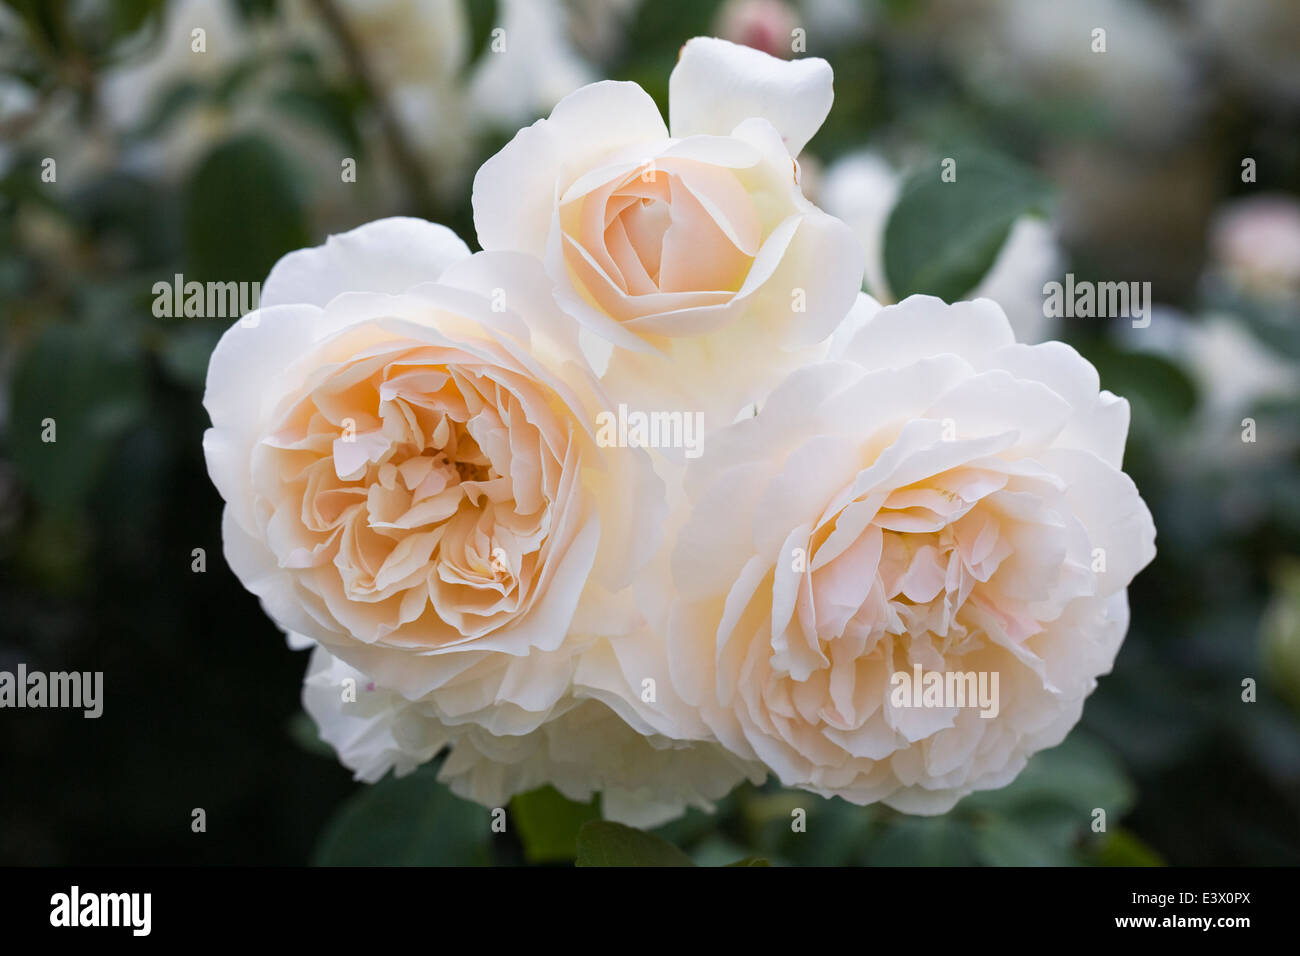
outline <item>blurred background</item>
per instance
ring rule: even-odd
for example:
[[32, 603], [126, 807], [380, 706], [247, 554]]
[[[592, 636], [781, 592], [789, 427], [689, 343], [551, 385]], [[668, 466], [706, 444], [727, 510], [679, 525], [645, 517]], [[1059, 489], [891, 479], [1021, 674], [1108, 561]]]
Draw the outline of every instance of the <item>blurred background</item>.
[[[425, 770], [402, 782], [358, 785], [321, 744], [298, 702], [306, 655], [293, 652], [222, 562], [219, 498], [205, 475], [201, 397], [208, 353], [230, 319], [156, 316], [155, 282], [262, 280], [279, 255], [384, 215], [416, 215], [447, 223], [474, 246], [469, 189], [477, 165], [576, 86], [598, 78], [636, 79], [666, 108], [668, 75], [686, 38], [715, 34], [783, 56], [824, 56], [835, 69], [836, 105], [801, 158], [806, 193], [857, 229], [867, 251], [867, 287], [882, 300], [913, 284], [896, 206], [919, 202], [943, 157], [975, 157], [1005, 189], [985, 191], [979, 262], [935, 292], [998, 299], [1025, 340], [1064, 339], [1079, 348], [1134, 408], [1126, 464], [1156, 518], [1158, 557], [1131, 586], [1132, 630], [1068, 742], [1039, 756], [1010, 788], [970, 797], [941, 818], [914, 818], [768, 787], [739, 789], [711, 816], [695, 812], [659, 831], [704, 864], [756, 854], [782, 864], [1300, 864], [1300, 4], [1290, 0], [481, 0], [6, 0], [0, 4], [0, 669], [104, 671], [104, 716], [85, 721], [77, 711], [0, 710], [0, 863], [564, 862], [573, 843], [553, 836], [595, 813], [544, 791], [515, 802], [509, 834], [490, 840], [484, 811], [450, 798]], [[1156, 308], [1145, 329], [1121, 319], [1045, 319], [1043, 284], [1076, 279], [1151, 281]], [[433, 811], [466, 824], [441, 843], [411, 843], [399, 828]], [[807, 808], [807, 833], [790, 832], [794, 807]], [[1108, 808], [1105, 833], [1090, 827], [1094, 807]], [[47, 418], [57, 421], [57, 443], [41, 441]], [[192, 830], [195, 808], [206, 811], [206, 833]]]

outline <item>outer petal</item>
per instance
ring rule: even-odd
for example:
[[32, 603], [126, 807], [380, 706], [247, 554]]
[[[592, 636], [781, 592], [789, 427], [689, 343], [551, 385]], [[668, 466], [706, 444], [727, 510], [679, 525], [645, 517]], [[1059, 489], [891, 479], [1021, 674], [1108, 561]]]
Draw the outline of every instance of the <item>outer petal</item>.
[[1053, 341], [1036, 345], [1014, 344], [983, 357], [982, 367], [1003, 368], [1019, 378], [1042, 382], [1068, 401], [1074, 410], [1073, 418], [1056, 444], [1066, 447], [1077, 447], [1094, 453], [1116, 469], [1121, 466], [1129, 423], [1128, 401], [1101, 390], [1097, 370], [1068, 344]]
[[494, 736], [470, 727], [456, 741], [438, 776], [455, 794], [490, 807], [503, 806], [512, 796], [548, 783], [572, 800], [584, 803], [601, 790], [603, 816], [635, 826], [652, 827], [680, 815], [689, 806], [711, 812], [713, 803], [746, 777], [757, 784], [763, 777], [761, 770], [736, 759], [714, 743], [702, 742], [686, 745], [655, 735], [647, 736], [637, 732], [598, 700], [585, 700], [531, 733], [513, 737]]
[[862, 282], [862, 249], [851, 229], [840, 221], [819, 211], [810, 211], [801, 220], [785, 256], [765, 287], [773, 314], [790, 313], [795, 309], [796, 289], [800, 293], [796, 321], [789, 322], [789, 331], [781, 344], [787, 348], [810, 345], [827, 339], [855, 306]]
[[902, 368], [934, 355], [952, 353], [970, 361], [1015, 343], [1009, 321], [998, 305], [989, 300], [947, 304], [932, 296], [914, 295], [895, 305], [888, 306], [866, 316], [858, 315], [854, 318], [861, 322], [838, 356], [858, 362], [868, 368]]
[[700, 133], [727, 135], [741, 122], [752, 117], [763, 117], [779, 130], [791, 155], [796, 156], [825, 120], [833, 101], [832, 70], [826, 61], [816, 57], [785, 61], [754, 49], [713, 38], [694, 38], [686, 44], [670, 78], [670, 125], [673, 137], [684, 137]]
[[484, 249], [523, 251], [541, 257], [544, 253], [557, 197], [568, 185], [567, 179], [589, 168], [614, 151], [642, 141], [652, 146], [652, 156], [668, 134], [654, 101], [636, 83], [605, 81], [582, 87], [559, 102], [549, 117], [521, 130], [507, 145], [484, 163], [475, 176], [472, 199], [475, 226], [480, 244]]
[[234, 521], [251, 533], [255, 525], [249, 506], [249, 453], [267, 409], [283, 393], [269, 385], [298, 357], [306, 352], [323, 322], [323, 312], [313, 305], [262, 308], [232, 325], [220, 339], [210, 358], [203, 401], [214, 426], [205, 432], [203, 443], [209, 472], [215, 486], [234, 511]]
[[[320, 738], [335, 748], [342, 763], [354, 772], [356, 779], [375, 783], [392, 768], [396, 776], [403, 776], [436, 755], [451, 739], [447, 730], [435, 721], [426, 718], [391, 691], [374, 686], [368, 676], [356, 670], [318, 646], [312, 653], [302, 692], [303, 706], [317, 724]], [[343, 680], [353, 680], [354, 695], [345, 700]]]
[[471, 254], [466, 244], [447, 227], [416, 218], [395, 217], [373, 221], [345, 233], [330, 236], [324, 245], [288, 253], [275, 264], [262, 288], [261, 304], [264, 308], [284, 304], [307, 304], [324, 306], [339, 293], [368, 291], [398, 294], [417, 284], [436, 280], [450, 263]]
[[1067, 480], [1066, 497], [1073, 510], [1088, 531], [1091, 544], [1105, 551], [1106, 569], [1097, 573], [1099, 593], [1109, 595], [1126, 587], [1141, 569], [1154, 559], [1156, 530], [1150, 513], [1131, 478], [1110, 466], [1091, 453], [1075, 449], [1055, 448], [1043, 454], [1040, 460]]

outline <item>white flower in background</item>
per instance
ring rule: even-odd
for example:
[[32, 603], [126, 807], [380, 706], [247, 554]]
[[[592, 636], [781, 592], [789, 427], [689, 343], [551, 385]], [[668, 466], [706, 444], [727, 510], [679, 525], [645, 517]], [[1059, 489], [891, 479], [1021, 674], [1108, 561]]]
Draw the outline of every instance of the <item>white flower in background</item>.
[[716, 34], [720, 38], [756, 49], [773, 56], [788, 58], [792, 55], [792, 33], [800, 24], [798, 11], [783, 0], [727, 0], [718, 11], [716, 18]]
[[1171, 307], [1156, 307], [1149, 328], [1137, 329], [1124, 322], [1117, 329], [1121, 344], [1132, 351], [1153, 353], [1170, 361], [1188, 373], [1197, 390], [1196, 422], [1186, 433], [1192, 451], [1212, 462], [1259, 457], [1260, 452], [1281, 453], [1287, 448], [1281, 437], [1266, 428], [1257, 432], [1256, 443], [1241, 442], [1242, 419], [1260, 402], [1292, 398], [1300, 395], [1300, 366], [1265, 346], [1240, 317], [1220, 311], [1193, 318]]
[[[131, 55], [104, 73], [101, 83], [102, 102], [111, 124], [123, 130], [141, 123], [154, 107], [158, 96], [172, 86], [184, 80], [215, 82], [223, 72], [239, 60], [256, 52], [256, 38], [246, 27], [233, 5], [223, 0], [173, 0], [162, 7], [160, 30], [155, 41], [143, 45], [138, 55]], [[202, 51], [195, 50], [195, 31], [201, 31]]]
[[544, 722], [569, 689], [574, 654], [586, 639], [576, 614], [600, 637], [620, 620], [614, 598], [654, 549], [662, 510], [660, 485], [643, 451], [599, 449], [590, 430], [600, 399], [579, 352], [571, 320], [556, 310], [539, 264], [514, 254], [474, 254], [447, 229], [412, 218], [378, 221], [281, 259], [263, 286], [262, 308], [230, 328], [212, 354], [204, 402], [214, 423], [203, 439], [210, 475], [226, 502], [222, 536], [228, 563], [269, 614], [298, 643], [314, 640], [385, 688], [415, 700], [448, 724], [476, 721], [492, 733], [521, 734]]
[[[37, 104], [36, 92], [24, 82], [9, 76], [0, 76], [0, 123], [7, 127], [25, 117], [32, 116]], [[0, 142], [0, 176], [7, 174], [13, 159], [13, 148], [10, 142]], [[5, 11], [0, 13], [0, 24], [3, 24], [5, 16], [13, 16]]]
[[612, 61], [626, 46], [630, 38], [632, 24], [644, 0], [565, 0], [569, 36], [582, 57], [589, 62], [603, 64]]
[[1014, 224], [991, 269], [970, 294], [970, 298], [988, 298], [998, 303], [1003, 309], [1011, 323], [1018, 341], [1033, 345], [1059, 336], [1059, 320], [1044, 315], [1044, 284], [1062, 276], [1064, 257], [1052, 226], [1042, 218], [1022, 215]]
[[[455, 82], [469, 56], [469, 22], [464, 0], [335, 0], [351, 34], [367, 57], [367, 63], [382, 87], [389, 90], [423, 84], [445, 89]], [[296, 10], [301, 19], [321, 23], [309, 1]]]
[[[1127, 584], [1154, 556], [1152, 519], [1131, 481], [1120, 469], [1128, 422], [1128, 403], [1100, 389], [1094, 368], [1065, 344], [1017, 345], [1001, 309], [987, 300], [952, 305], [918, 295], [884, 309], [864, 297], [826, 362], [799, 369], [771, 395], [757, 415], [713, 435], [709, 454], [687, 466], [694, 510], [676, 543], [673, 566], [677, 591], [668, 648], [675, 690], [699, 710], [723, 746], [772, 770], [784, 784], [862, 804], [878, 801], [908, 813], [941, 814], [970, 791], [999, 787], [1013, 779], [1034, 752], [1059, 743], [1076, 722], [1098, 676], [1109, 671], [1128, 624]], [[894, 673], [923, 671], [998, 675], [995, 716], [956, 706], [908, 707], [893, 699]]]
[[865, 256], [864, 275], [867, 291], [880, 302], [890, 301], [884, 266], [884, 231], [901, 187], [901, 177], [883, 157], [866, 149], [845, 156], [830, 164], [820, 178], [818, 199], [828, 212], [846, 222], [853, 230], [863, 247]]
[[[339, 178], [337, 143], [317, 125], [273, 104], [281, 55], [288, 38], [278, 24], [264, 21], [246, 22], [229, 0], [176, 0], [163, 6], [157, 35], [148, 27], [123, 43], [122, 57], [104, 72], [98, 87], [116, 163], [141, 176], [175, 181], [189, 174], [208, 152], [229, 138], [252, 133], [275, 144], [291, 163], [293, 172], [310, 180], [305, 192], [315, 198], [314, 215], [327, 222], [333, 213], [329, 199]], [[207, 94], [242, 65], [261, 61], [262, 68], [250, 74], [245, 87], [223, 104], [204, 98], [186, 102], [169, 117], [162, 129], [140, 140], [133, 136], [179, 88], [191, 84]]]
[[[27, 23], [9, 6], [0, 4], [0, 63], [5, 65], [0, 76], [0, 177], [8, 173], [16, 155], [26, 149], [41, 157], [54, 158], [57, 164], [57, 179], [47, 187], [66, 193], [81, 185], [87, 178], [110, 167], [113, 160], [111, 145], [101, 129], [85, 129], [76, 92], [62, 84], [47, 84], [41, 90], [35, 77], [20, 75], [20, 65], [43, 41], [31, 36]], [[40, 229], [58, 228], [67, 233], [66, 224], [42, 223]], [[52, 214], [41, 218], [54, 219]]]
[[1194, 25], [1200, 40], [1226, 63], [1230, 71], [1246, 81], [1262, 99], [1278, 96], [1292, 105], [1300, 101], [1300, 59], [1296, 54], [1300, 46], [1300, 5], [1282, 0], [1235, 0], [1231, 4], [1217, 0], [1193, 0], [1191, 7]]
[[715, 17], [715, 34], [721, 38], [758, 49], [772, 55], [787, 58], [802, 52], [794, 49], [795, 29], [804, 30], [800, 38], [806, 48], [811, 41], [819, 52], [852, 41], [865, 33], [877, 15], [877, 10], [856, 0], [800, 0], [796, 4], [783, 0], [726, 0]]
[[[1300, 395], [1300, 364], [1262, 342], [1242, 317], [1220, 309], [1193, 317], [1171, 307], [1157, 307], [1149, 327], [1140, 330], [1122, 322], [1116, 329], [1125, 348], [1161, 356], [1187, 372], [1197, 389], [1196, 419], [1185, 435], [1190, 452], [1217, 464], [1286, 453], [1288, 439], [1272, 429], [1258, 429], [1254, 443], [1241, 442], [1242, 420], [1263, 402], [1288, 400]], [[1204, 280], [1211, 289], [1225, 289], [1255, 299], [1258, 308], [1288, 307], [1300, 292], [1300, 206], [1291, 196], [1266, 194], [1226, 202], [1217, 211], [1210, 227], [1209, 254]]]
[[[1036, 216], [1022, 216], [1017, 220], [989, 272], [969, 294], [969, 298], [988, 298], [998, 302], [1011, 322], [1017, 340], [1033, 344], [1055, 337], [1057, 322], [1044, 316], [1043, 285], [1061, 272], [1063, 257], [1051, 226]], [[889, 163], [873, 151], [864, 150], [844, 156], [827, 168], [818, 197], [827, 211], [848, 223], [866, 250], [865, 274], [867, 289], [881, 303], [896, 301], [886, 279], [884, 256], [884, 233], [901, 186], [901, 179]]]
[[830, 334], [850, 307], [861, 282], [861, 252], [849, 228], [811, 205], [800, 192], [796, 155], [821, 124], [832, 103], [831, 68], [819, 58], [785, 61], [713, 38], [689, 40], [670, 79], [670, 133], [651, 98], [635, 83], [600, 81], [561, 100], [550, 117], [520, 131], [474, 178], [474, 222], [483, 248], [523, 251], [545, 262], [560, 306], [583, 324], [589, 349], [610, 355], [607, 379], [641, 407], [702, 410], [713, 424], [724, 424], [769, 386], [773, 377]]
[[591, 70], [576, 52], [568, 36], [565, 10], [559, 0], [503, 0], [497, 20], [504, 49], [492, 50], [492, 41], [476, 65], [469, 83], [469, 94], [474, 112], [479, 119], [506, 128], [514, 128], [547, 112], [565, 96], [594, 78]]
[[[55, 90], [46, 99], [38, 101], [34, 91], [21, 81], [6, 79], [0, 89], [0, 122], [12, 123], [21, 128], [21, 135], [0, 143], [0, 175], [8, 172], [16, 153], [15, 147], [20, 145], [40, 156], [56, 159], [57, 178], [49, 187], [67, 196], [92, 178], [112, 168], [116, 153], [111, 138], [101, 130], [86, 130], [82, 128], [76, 94], [66, 90]], [[68, 234], [67, 223], [60, 221], [46, 225]], [[36, 211], [39, 218], [56, 219], [55, 214]]]
[[864, 4], [856, 0], [800, 0], [798, 5], [804, 25], [811, 36], [815, 36], [819, 49], [823, 43], [829, 46], [856, 40], [874, 29], [883, 11], [880, 4]]
[[1232, 315], [1212, 313], [1182, 327], [1183, 339], [1174, 352], [1199, 383], [1205, 418], [1214, 425], [1225, 423], [1235, 436], [1240, 426], [1239, 416], [1261, 400], [1294, 396], [1300, 389], [1300, 369], [1264, 346], [1239, 319]]
[[[467, 0], [338, 0], [338, 7], [348, 29], [410, 142], [427, 164], [439, 190], [448, 195], [462, 188], [475, 154], [475, 138], [492, 126], [515, 126], [539, 116], [591, 77], [588, 66], [568, 41], [563, 10], [556, 0], [506, 0], [498, 5], [494, 29], [502, 30], [471, 67], [471, 31]], [[288, 5], [290, 33], [307, 38], [341, 74], [351, 69], [310, 0], [296, 0]], [[492, 42], [504, 47], [494, 52]]]
[[[266, 52], [275, 41], [268, 30], [250, 30], [232, 5], [224, 0], [179, 0], [165, 4], [157, 37], [150, 36], [104, 72], [99, 85], [100, 99], [110, 127], [119, 133], [131, 133], [153, 114], [164, 97], [185, 82], [211, 87], [243, 58]], [[230, 135], [255, 128], [278, 136], [286, 132], [284, 120], [272, 117], [256, 95], [242, 98], [229, 109], [202, 102], [181, 110], [162, 134], [146, 142], [133, 143], [123, 158], [123, 164], [144, 174], [175, 178], [191, 168], [213, 145]], [[201, 31], [202, 52], [195, 50], [195, 31]]]
[[[1047, 4], [1039, 0], [955, 0], [938, 18], [945, 42], [953, 42], [973, 84], [985, 95], [1021, 103], [1049, 97], [1098, 103], [1126, 136], [1146, 141], [1162, 141], [1179, 132], [1195, 114], [1198, 102], [1192, 61], [1176, 22], [1143, 0], [1059, 0]], [[1094, 52], [1094, 30], [1105, 30], [1105, 52]]]
[[1239, 289], [1268, 298], [1293, 298], [1300, 293], [1300, 201], [1287, 194], [1266, 194], [1232, 201], [1219, 208], [1211, 227], [1210, 244], [1214, 269]]
[[[464, 0], [336, 0], [337, 9], [377, 88], [376, 93], [386, 101], [414, 152], [428, 166], [433, 184], [444, 192], [461, 188], [473, 155], [472, 116], [464, 91], [463, 73], [470, 55], [470, 28]], [[312, 0], [292, 0], [283, 8], [287, 37], [307, 43], [321, 59], [329, 75], [346, 76], [354, 69]], [[368, 138], [382, 150], [388, 146], [377, 128], [367, 131]], [[393, 180], [380, 183], [386, 191], [398, 191]], [[391, 161], [377, 164], [381, 174], [389, 169]]]

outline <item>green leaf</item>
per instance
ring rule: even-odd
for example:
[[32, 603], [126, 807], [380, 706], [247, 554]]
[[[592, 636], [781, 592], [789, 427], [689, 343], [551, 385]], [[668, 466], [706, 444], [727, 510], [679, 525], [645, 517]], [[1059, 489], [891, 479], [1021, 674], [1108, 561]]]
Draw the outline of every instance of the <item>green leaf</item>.
[[578, 833], [576, 866], [585, 867], [624, 867], [628, 866], [659, 867], [694, 866], [689, 857], [678, 848], [657, 837], [631, 827], [608, 821], [598, 820], [585, 823]]
[[[857, 806], [840, 799], [821, 798], [803, 791], [779, 790], [752, 795], [740, 804], [747, 827], [748, 845], [764, 856], [797, 865], [812, 866], [842, 866], [859, 864], [874, 833], [878, 828], [882, 809], [878, 806]], [[795, 810], [803, 810], [805, 827], [796, 831], [793, 827]]]
[[1109, 831], [1094, 852], [1092, 862], [1099, 866], [1124, 867], [1156, 867], [1165, 865], [1159, 854], [1133, 834], [1121, 827]]
[[191, 267], [196, 274], [185, 277], [206, 281], [259, 281], [265, 278], [274, 262], [285, 253], [310, 244], [300, 197], [300, 179], [277, 148], [257, 135], [246, 135], [225, 141], [210, 152], [198, 166], [184, 192], [184, 226]]
[[210, 90], [210, 95], [214, 103], [228, 108], [232, 107], [243, 94], [253, 86], [254, 82], [273, 62], [270, 57], [256, 52], [241, 57], [223, 70]]
[[402, 778], [387, 777], [345, 801], [325, 829], [314, 855], [314, 864], [324, 866], [479, 866], [491, 863], [489, 810], [458, 798], [436, 780], [436, 768], [427, 765]]
[[131, 137], [138, 139], [154, 138], [162, 134], [189, 109], [202, 103], [206, 94], [202, 85], [192, 78], [185, 78], [168, 85], [154, 95], [142, 119], [130, 133]]
[[165, 4], [164, 0], [120, 0], [111, 6], [113, 28], [116, 36], [126, 36], [138, 30], [151, 18], [160, 14]]
[[464, 6], [469, 20], [469, 49], [470, 53], [466, 67], [468, 71], [487, 51], [490, 45], [492, 30], [503, 25], [497, 21], [499, 3], [494, 0], [476, 0]]
[[[175, 189], [127, 173], [113, 172], [91, 179], [76, 188], [72, 205], [75, 224], [86, 236], [119, 249], [152, 280], [168, 274], [161, 267], [172, 263], [179, 238], [179, 218], [175, 210]], [[120, 303], [109, 299], [102, 302], [98, 289], [106, 284], [111, 286], [126, 281], [138, 295], [141, 283], [117, 275], [80, 292], [86, 306], [101, 315]], [[133, 303], [129, 311], [118, 315], [136, 315], [138, 303]]]
[[771, 865], [769, 861], [763, 858], [757, 857], [747, 857], [725, 865], [728, 867], [770, 867]]
[[1251, 295], [1228, 282], [1209, 283], [1205, 298], [1207, 309], [1230, 314], [1238, 318], [1254, 335], [1259, 343], [1293, 360], [1300, 359], [1300, 304], [1292, 297], [1272, 297]]
[[993, 866], [1069, 866], [1077, 862], [1069, 849], [1077, 827], [1067, 818], [1063, 820], [1058, 816], [1055, 832], [1045, 833], [1042, 827], [1035, 827], [1009, 817], [994, 816], [974, 827], [974, 845], [981, 862]]
[[1107, 343], [1096, 343], [1082, 351], [1098, 370], [1102, 387], [1128, 399], [1133, 409], [1134, 417], [1143, 421], [1148, 428], [1156, 428], [1185, 419], [1195, 410], [1198, 400], [1196, 386], [1183, 370], [1165, 358], [1152, 354], [1126, 351]]
[[872, 846], [867, 858], [868, 866], [966, 866], [975, 864], [974, 837], [969, 826], [960, 819], [949, 815], [936, 817], [901, 818], [891, 825]]
[[[36, 500], [56, 514], [66, 515], [77, 511], [96, 482], [112, 443], [145, 412], [147, 401], [147, 377], [142, 359], [129, 336], [116, 336], [101, 322], [77, 325], [59, 324], [47, 327], [19, 360], [13, 379], [12, 413], [8, 424], [13, 461]], [[53, 421], [53, 441], [45, 441], [47, 419]]]
[[951, 302], [961, 298], [976, 286], [993, 265], [1017, 217], [1043, 206], [1051, 193], [1032, 171], [1007, 159], [979, 151], [963, 150], [955, 158], [955, 181], [945, 183], [941, 177], [942, 168], [938, 160], [915, 171], [908, 177], [887, 223], [884, 240], [885, 270], [893, 297], [898, 301], [912, 294], [931, 294]]
[[689, 855], [696, 867], [724, 867], [749, 856], [749, 848], [724, 832], [719, 832], [715, 831], [690, 848]]
[[360, 134], [352, 117], [350, 100], [342, 91], [326, 87], [318, 83], [299, 82], [275, 92], [270, 98], [273, 105], [295, 119], [311, 125], [334, 139], [348, 149], [354, 157], [360, 154], [364, 148]]
[[513, 797], [510, 806], [512, 819], [516, 823], [527, 861], [537, 863], [574, 860], [579, 831], [586, 822], [599, 819], [599, 810], [596, 800], [583, 804], [569, 800], [552, 787], [548, 786]]
[[1121, 767], [1108, 750], [1080, 731], [1075, 731], [1059, 746], [1036, 754], [1017, 778], [1003, 789], [974, 793], [960, 802], [959, 809], [965, 812], [982, 810], [1018, 819], [1031, 806], [1050, 804], [1072, 813], [1080, 827], [1088, 826], [1095, 808], [1105, 809], [1108, 820], [1114, 820], [1130, 810], [1135, 797], [1134, 789]]
[[334, 749], [320, 737], [320, 732], [313, 718], [304, 711], [299, 711], [290, 718], [286, 725], [288, 735], [304, 752], [325, 757], [334, 757], [335, 753]]
[[235, 0], [235, 4], [240, 13], [246, 20], [253, 21], [260, 19], [271, 19], [275, 14], [275, 0]]

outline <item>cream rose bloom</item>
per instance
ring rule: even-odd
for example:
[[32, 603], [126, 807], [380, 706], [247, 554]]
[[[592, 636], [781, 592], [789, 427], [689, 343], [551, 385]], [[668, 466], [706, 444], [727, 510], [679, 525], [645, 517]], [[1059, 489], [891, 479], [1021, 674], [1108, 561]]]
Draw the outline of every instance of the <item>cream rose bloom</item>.
[[595, 444], [590, 425], [602, 399], [579, 352], [572, 320], [556, 310], [540, 265], [520, 255], [470, 252], [449, 230], [419, 220], [389, 218], [282, 258], [264, 285], [262, 307], [226, 332], [212, 356], [204, 401], [214, 424], [203, 440], [209, 471], [226, 503], [222, 534], [228, 564], [294, 641], [317, 642], [388, 690], [415, 700], [448, 725], [475, 722], [492, 733], [524, 734], [547, 719], [570, 688], [575, 651], [618, 621], [614, 600], [654, 548], [663, 492], [645, 454], [629, 448], [610, 455]]
[[584, 639], [569, 638], [565, 649], [575, 653], [564, 658], [571, 681], [568, 691], [551, 706], [544, 723], [530, 728], [449, 719], [438, 692], [412, 700], [390, 690], [319, 646], [314, 649], [303, 691], [303, 703], [325, 739], [359, 781], [376, 782], [390, 770], [400, 777], [450, 747], [438, 777], [458, 795], [489, 807], [505, 806], [513, 796], [548, 784], [579, 803], [600, 794], [603, 817], [633, 826], [652, 827], [677, 817], [692, 807], [707, 811], [744, 779], [759, 784], [767, 772], [711, 741], [707, 724], [674, 690], [668, 671], [666, 635], [672, 588], [667, 549], [662, 548], [615, 600], [581, 603], [571, 628]]
[[862, 252], [850, 228], [814, 207], [800, 192], [797, 154], [822, 123], [832, 102], [832, 74], [824, 60], [809, 58], [788, 62], [725, 41], [700, 37], [687, 42], [670, 79], [668, 127], [651, 98], [633, 82], [602, 82], [583, 87], [559, 102], [548, 118], [522, 130], [478, 171], [473, 190], [474, 223], [483, 249], [525, 252], [545, 262], [560, 307], [583, 324], [585, 345], [621, 395], [647, 409], [680, 408], [703, 411], [713, 423], [728, 424], [745, 404], [761, 396], [780, 374], [808, 358], [807, 349], [826, 339], [850, 309], [862, 281]]
[[[671, 672], [678, 692], [698, 709], [717, 739], [736, 754], [772, 769], [784, 784], [862, 804], [879, 801], [907, 813], [946, 812], [966, 793], [1008, 784], [1035, 751], [1058, 744], [1075, 723], [1098, 676], [1109, 671], [1128, 624], [1126, 585], [1154, 556], [1153, 522], [1132, 481], [1119, 469], [1128, 425], [1128, 403], [1100, 389], [1095, 369], [1066, 344], [1016, 345], [1003, 311], [987, 299], [951, 305], [920, 295], [883, 309], [865, 296], [833, 345], [833, 359], [798, 370], [773, 393], [756, 416], [715, 434], [707, 454], [689, 466], [687, 482], [695, 507], [675, 546], [674, 569], [678, 593], [669, 630]], [[997, 714], [983, 718], [977, 708], [900, 706], [892, 697], [894, 673], [914, 674], [923, 671], [998, 674]]]
[[[652, 827], [673, 819], [692, 807], [708, 811], [746, 775], [756, 782], [762, 777], [717, 744], [676, 739], [627, 722], [597, 698], [567, 697], [545, 724], [525, 734], [495, 734], [476, 724], [448, 725], [428, 700], [411, 701], [376, 684], [322, 647], [314, 648], [303, 690], [303, 704], [341, 760], [361, 781], [376, 782], [390, 771], [403, 776], [448, 747], [452, 748], [438, 775], [455, 794], [489, 807], [504, 807], [513, 796], [549, 784], [570, 799], [586, 803], [599, 792], [603, 817], [633, 826]], [[340, 689], [356, 689], [345, 698]]]

